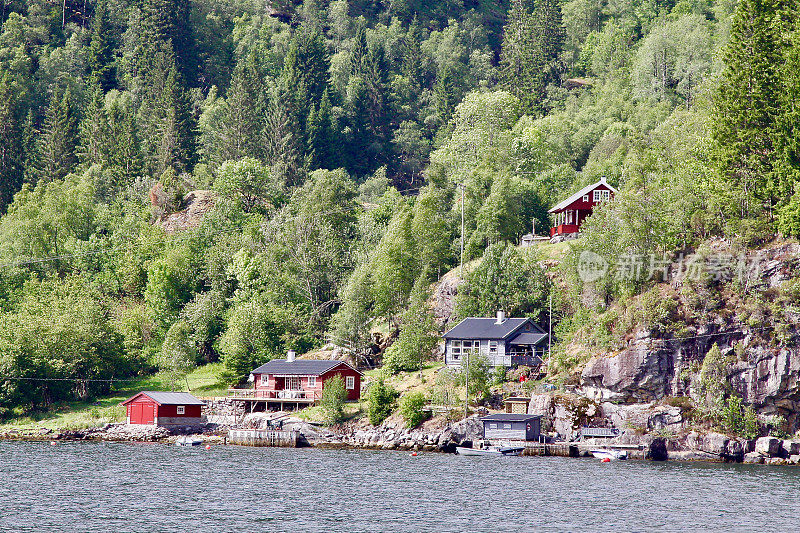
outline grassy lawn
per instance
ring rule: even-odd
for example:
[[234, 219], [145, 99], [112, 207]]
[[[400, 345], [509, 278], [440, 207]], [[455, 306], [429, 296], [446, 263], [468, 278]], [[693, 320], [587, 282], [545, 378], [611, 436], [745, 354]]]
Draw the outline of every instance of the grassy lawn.
[[[296, 416], [301, 419], [310, 422], [324, 422], [324, 414], [322, 409], [319, 405], [314, 405], [290, 414], [292, 416]], [[345, 416], [347, 420], [359, 418], [365, 415], [367, 408], [366, 401], [360, 401], [356, 402], [349, 402], [345, 403], [344, 408]]]
[[569, 249], [570, 244], [575, 241], [563, 241], [563, 242], [552, 244], [545, 242], [538, 244], [538, 249], [539, 251], [545, 259], [559, 259], [563, 257]]
[[[413, 392], [420, 391], [425, 393], [429, 393], [430, 389], [435, 385], [437, 372], [444, 367], [443, 363], [436, 363], [428, 362], [423, 367], [421, 380], [419, 371], [407, 372], [401, 372], [395, 375], [385, 378], [385, 383], [393, 388], [402, 394], [409, 392]], [[385, 373], [380, 369], [375, 369], [365, 372], [365, 380], [369, 382], [377, 382]]]
[[[111, 422], [120, 422], [125, 420], [125, 409], [119, 404], [141, 390], [170, 390], [169, 383], [159, 375], [152, 375], [131, 381], [115, 384], [115, 390], [108, 396], [87, 401], [61, 402], [54, 404], [48, 412], [23, 415], [0, 425], [2, 429], [12, 428], [30, 430], [43, 428], [52, 429], [78, 429], [100, 425]], [[194, 395], [201, 397], [224, 396], [228, 386], [218, 381], [217, 374], [220, 369], [220, 364], [216, 363], [199, 367], [185, 377], [178, 390], [187, 391], [187, 382]]]

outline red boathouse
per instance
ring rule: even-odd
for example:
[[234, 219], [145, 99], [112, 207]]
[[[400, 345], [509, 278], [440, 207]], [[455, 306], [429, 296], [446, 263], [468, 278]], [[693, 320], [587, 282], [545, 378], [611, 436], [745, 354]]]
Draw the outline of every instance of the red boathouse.
[[127, 408], [127, 424], [142, 424], [166, 427], [181, 426], [193, 426], [202, 424], [202, 409], [204, 402], [188, 393], [182, 392], [168, 392], [142, 391], [120, 404]]
[[618, 191], [607, 183], [604, 176], [601, 180], [582, 189], [548, 211], [552, 216], [554, 225], [549, 232], [551, 237], [573, 238], [577, 235], [584, 220], [591, 215], [595, 206], [603, 202], [611, 200]]

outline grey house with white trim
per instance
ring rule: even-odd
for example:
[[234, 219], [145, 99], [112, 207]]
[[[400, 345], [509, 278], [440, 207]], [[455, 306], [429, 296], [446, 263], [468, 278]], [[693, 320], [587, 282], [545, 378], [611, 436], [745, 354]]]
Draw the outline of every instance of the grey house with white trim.
[[468, 354], [484, 354], [489, 360], [491, 365], [508, 367], [521, 365], [539, 367], [547, 350], [548, 335], [529, 318], [506, 318], [503, 312], [499, 311], [496, 318], [466, 318], [443, 335], [445, 342], [445, 364], [452, 366], [460, 366]]

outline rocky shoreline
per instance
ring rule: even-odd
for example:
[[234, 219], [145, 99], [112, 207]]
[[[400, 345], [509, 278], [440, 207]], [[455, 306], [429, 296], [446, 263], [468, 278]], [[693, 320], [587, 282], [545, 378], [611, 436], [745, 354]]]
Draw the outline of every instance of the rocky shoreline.
[[[290, 417], [283, 417], [282, 429], [300, 431], [304, 445], [312, 447], [454, 453], [456, 446], [470, 446], [482, 437], [482, 427], [478, 415], [452, 423], [439, 419], [433, 419], [414, 429], [405, 428], [402, 421], [390, 419], [377, 428], [362, 421], [329, 428]], [[681, 437], [666, 437], [649, 434], [641, 435], [628, 430], [616, 438], [583, 441], [587, 445], [619, 445], [628, 447], [631, 459], [716, 462], [737, 462], [749, 464], [800, 465], [800, 440], [780, 439], [771, 436], [748, 440], [713, 432], [704, 433], [690, 432]], [[224, 444], [228, 427], [210, 423], [200, 428], [179, 428], [171, 430], [159, 427], [110, 424], [91, 428], [56, 431], [47, 429], [35, 430], [5, 430], [0, 433], [0, 440], [35, 441], [151, 442], [172, 443], [182, 435], [191, 435], [209, 444]], [[265, 429], [275, 417], [247, 415], [239, 427], [245, 429]]]

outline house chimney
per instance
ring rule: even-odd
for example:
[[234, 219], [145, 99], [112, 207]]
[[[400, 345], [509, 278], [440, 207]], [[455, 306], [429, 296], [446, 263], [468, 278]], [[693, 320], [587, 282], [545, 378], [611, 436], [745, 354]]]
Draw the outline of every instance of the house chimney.
[[287, 353], [287, 360], [288, 362], [292, 362], [295, 361], [296, 353], [294, 350], [289, 350]]
[[504, 323], [506, 319], [504, 310], [498, 310], [497, 313], [496, 318], [497, 316], [496, 323], [497, 325]]

